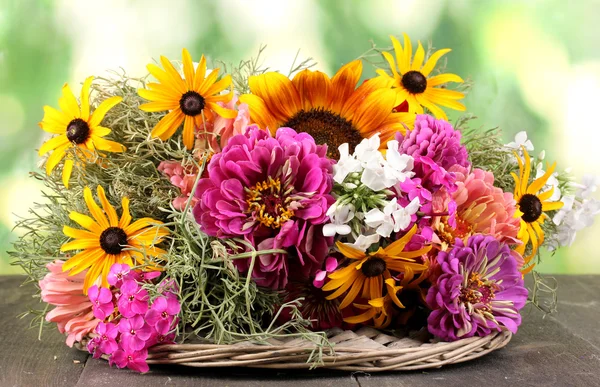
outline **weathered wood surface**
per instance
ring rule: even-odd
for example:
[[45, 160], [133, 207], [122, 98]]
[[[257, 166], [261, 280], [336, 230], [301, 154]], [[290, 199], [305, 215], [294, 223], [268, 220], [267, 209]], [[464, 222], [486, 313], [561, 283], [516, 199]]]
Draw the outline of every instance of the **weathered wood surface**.
[[322, 371], [280, 372], [261, 370], [233, 369], [190, 369], [183, 367], [153, 367], [150, 373], [142, 376], [127, 370], [111, 369], [105, 361], [92, 359], [83, 353], [65, 346], [63, 337], [55, 330], [45, 330], [42, 341], [37, 340], [38, 330], [27, 330], [29, 320], [20, 320], [15, 317], [34, 304], [31, 287], [19, 287], [23, 277], [0, 277], [0, 386], [111, 386], [120, 385], [129, 387], [163, 385], [192, 386], [278, 386], [292, 384], [307, 386], [378, 386], [500, 386], [600, 386], [600, 276], [559, 276], [559, 312], [545, 318], [535, 309], [531, 308], [524, 313], [524, 324], [506, 348], [470, 362], [422, 372], [375, 374], [349, 373]]

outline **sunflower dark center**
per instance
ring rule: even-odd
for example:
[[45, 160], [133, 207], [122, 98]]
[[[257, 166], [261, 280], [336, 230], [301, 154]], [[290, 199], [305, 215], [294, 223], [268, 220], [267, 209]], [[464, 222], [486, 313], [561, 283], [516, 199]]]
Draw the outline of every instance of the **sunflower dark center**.
[[426, 90], [427, 86], [427, 80], [425, 76], [421, 72], [417, 71], [409, 71], [403, 75], [401, 81], [404, 88], [412, 94], [418, 94], [422, 93]]
[[380, 276], [386, 269], [386, 264], [384, 260], [380, 258], [374, 257], [376, 258], [371, 258], [365, 262], [363, 264], [361, 268], [362, 273], [367, 277], [373, 277]]
[[205, 99], [201, 95], [194, 91], [189, 91], [183, 94], [179, 102], [181, 110], [183, 111], [183, 113], [189, 116], [195, 116], [201, 113], [205, 106]]
[[109, 227], [103, 231], [100, 237], [100, 246], [107, 254], [111, 254], [115, 255], [120, 253], [127, 244], [127, 236], [123, 229], [116, 227]]
[[541, 216], [542, 212], [542, 204], [540, 200], [537, 196], [530, 194], [526, 194], [521, 197], [519, 204], [519, 208], [521, 212], [523, 212], [522, 218], [525, 222], [530, 223], [534, 222]]
[[351, 153], [355, 146], [359, 144], [363, 138], [350, 121], [333, 112], [320, 108], [314, 108], [309, 110], [300, 110], [282, 126], [291, 128], [299, 132], [305, 132], [311, 135], [317, 144], [327, 144], [328, 148], [327, 156], [337, 160], [339, 157], [338, 147], [344, 143], [349, 143]]
[[68, 125], [66, 131], [66, 135], [69, 141], [74, 142], [77, 144], [81, 144], [85, 142], [89, 138], [90, 130], [89, 126], [87, 122], [80, 118], [76, 118], [71, 121]]

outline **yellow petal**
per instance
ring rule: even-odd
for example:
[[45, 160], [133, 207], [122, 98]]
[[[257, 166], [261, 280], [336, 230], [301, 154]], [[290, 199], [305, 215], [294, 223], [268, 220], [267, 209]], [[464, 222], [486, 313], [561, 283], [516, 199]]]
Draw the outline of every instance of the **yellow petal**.
[[81, 226], [95, 234], [99, 235], [105, 230], [99, 226], [92, 218], [86, 215], [73, 211], [69, 213], [69, 218]]
[[206, 97], [216, 94], [229, 87], [232, 83], [231, 75], [227, 75], [222, 78], [222, 79], [215, 83], [206, 90], [203, 95], [208, 96]]
[[224, 108], [221, 106], [215, 103], [207, 103], [208, 107], [220, 116], [224, 118], [232, 119], [237, 117], [237, 111], [229, 109]]
[[557, 210], [563, 207], [565, 203], [558, 201], [555, 202], [546, 202], [542, 203], [542, 211], [545, 212], [555, 210]]
[[108, 217], [109, 223], [111, 227], [116, 227], [118, 224], [118, 217], [116, 212], [114, 208], [108, 201], [103, 187], [99, 185], [97, 188], [97, 193], [101, 203], [104, 211]]
[[74, 250], [80, 250], [85, 249], [96, 248], [100, 247], [100, 243], [98, 237], [93, 239], [77, 239], [73, 241], [63, 244], [60, 249], [62, 252]]
[[206, 60], [203, 54], [196, 69], [196, 71], [194, 81], [193, 90], [199, 90], [202, 83], [205, 79], [206, 71]]
[[65, 83], [62, 89], [62, 95], [59, 99], [59, 105], [61, 109], [65, 114], [65, 115], [71, 119], [77, 118], [81, 118], [81, 112], [79, 106], [75, 97], [72, 91], [69, 86]]
[[[156, 90], [138, 89], [137, 91], [140, 96], [145, 99], [152, 101], [166, 103], [179, 104], [179, 100], [181, 99], [182, 95], [180, 94], [176, 94], [170, 91], [168, 92], [160, 90]], [[145, 110], [141, 107], [145, 105], [143, 104], [139, 106], [143, 110]]]
[[179, 102], [171, 101], [156, 101], [152, 102], [146, 103], [139, 105], [139, 109], [146, 112], [158, 112], [167, 110], [171, 110], [175, 109], [180, 106]]
[[365, 276], [359, 276], [356, 281], [346, 295], [342, 301], [339, 306], [339, 309], [343, 309], [351, 304], [356, 298], [358, 294], [362, 288], [365, 280]]
[[362, 72], [362, 62], [359, 60], [355, 60], [341, 67], [331, 80], [332, 84], [331, 101], [330, 109], [335, 112], [339, 112], [344, 104], [354, 92], [357, 84], [360, 79]]
[[403, 63], [406, 67], [406, 68], [410, 69], [411, 64], [412, 50], [412, 46], [411, 41], [407, 34], [403, 32], [404, 40], [404, 48]]
[[187, 149], [189, 150], [193, 149], [195, 136], [194, 122], [194, 118], [190, 116], [186, 116], [184, 121], [183, 138], [183, 142]]
[[175, 68], [169, 59], [164, 56], [161, 56], [160, 59], [162, 65], [167, 74], [170, 79], [172, 85], [176, 87], [183, 95], [187, 90], [186, 85], [179, 72]]
[[91, 85], [94, 78], [92, 75], [85, 80], [81, 90], [81, 117], [84, 121], [88, 121], [90, 113], [89, 97]]
[[277, 119], [273, 115], [266, 105], [264, 100], [257, 96], [252, 94], [240, 95], [239, 99], [240, 103], [244, 103], [248, 105], [250, 116], [251, 121], [259, 125], [262, 129], [266, 129], [270, 130], [273, 135], [278, 128]]
[[114, 96], [107, 99], [100, 104], [93, 113], [89, 121], [89, 126], [92, 128], [100, 125], [104, 117], [109, 110], [122, 101], [122, 97], [118, 96]]
[[183, 70], [184, 72], [185, 80], [188, 90], [193, 90], [194, 84], [194, 71], [193, 62], [191, 57], [187, 49], [183, 48], [182, 53]]
[[95, 148], [101, 151], [116, 152], [123, 152], [127, 149], [123, 145], [113, 141], [107, 140], [98, 136], [92, 135], [91, 137], [91, 141], [94, 147]]
[[67, 149], [71, 147], [71, 143], [66, 143], [56, 148], [46, 161], [46, 172], [49, 176], [52, 171], [64, 157]]
[[110, 227], [109, 223], [105, 215], [93, 198], [91, 189], [88, 187], [84, 187], [84, 199], [89, 210], [92, 216], [100, 227], [104, 230]]
[[130, 224], [132, 219], [129, 208], [130, 201], [127, 197], [123, 197], [122, 200], [122, 213], [121, 218], [118, 225], [119, 228], [124, 229]]
[[366, 254], [363, 252], [350, 246], [345, 244], [338, 241], [336, 245], [338, 249], [345, 257], [353, 259], [362, 259], [366, 257]]
[[[424, 60], [425, 52], [423, 47], [420, 41], [418, 41], [418, 46], [417, 50], [415, 54], [414, 60], [411, 66], [411, 70], [416, 71], [420, 70]], [[429, 81], [428, 79], [428, 83], [429, 85]]]
[[39, 150], [39, 154], [40, 156], [45, 154], [50, 151], [56, 148], [64, 145], [69, 143], [69, 141], [66, 135], [62, 134], [63, 135], [56, 136], [52, 138], [47, 141], [41, 146]]
[[66, 115], [62, 112], [49, 106], [43, 106], [44, 116], [42, 122], [40, 122], [40, 127], [45, 131], [50, 133], [59, 134], [65, 134], [68, 125], [72, 119]]
[[67, 226], [63, 226], [63, 233], [67, 236], [71, 238], [86, 239], [99, 238], [99, 236], [98, 235], [88, 231], [77, 229]]
[[164, 141], [170, 138], [176, 131], [184, 120], [184, 114], [179, 107], [169, 113], [159, 121], [159, 123], [152, 129], [151, 135], [154, 139], [157, 137]]
[[440, 74], [427, 79], [427, 85], [432, 87], [444, 84], [450, 82], [455, 82], [460, 83], [464, 82], [462, 78], [459, 76], [455, 74]]
[[72, 172], [74, 161], [69, 159], [70, 160], [66, 160], [63, 166], [62, 177], [62, 181], [64, 186], [68, 189], [69, 187], [69, 183]]
[[433, 54], [431, 56], [427, 61], [423, 68], [422, 67], [421, 72], [426, 78], [435, 67], [439, 59], [444, 55], [450, 52], [452, 50], [450, 49], [442, 49], [437, 51]]

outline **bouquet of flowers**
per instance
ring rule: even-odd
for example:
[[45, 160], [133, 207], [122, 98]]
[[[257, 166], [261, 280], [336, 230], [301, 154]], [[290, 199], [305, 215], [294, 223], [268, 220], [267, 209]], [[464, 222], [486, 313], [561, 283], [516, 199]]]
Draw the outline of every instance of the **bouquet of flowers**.
[[[71, 347], [76, 343], [120, 368], [148, 371], [148, 350], [166, 344], [205, 340], [219, 344], [303, 336], [322, 346], [327, 344], [326, 329], [355, 329], [366, 326], [382, 330], [424, 329], [439, 340], [452, 341], [504, 331], [517, 332], [529, 294], [522, 278], [536, 267], [542, 246], [552, 250], [572, 243], [578, 230], [591, 224], [600, 210], [600, 203], [590, 196], [598, 182], [589, 177], [580, 185], [544, 161], [544, 154], [531, 158], [532, 145], [523, 131], [510, 144], [502, 144], [499, 132], [468, 129], [470, 115], [449, 123], [445, 109], [467, 110], [461, 102], [471, 85], [456, 74], [444, 73], [440, 59], [451, 50], [426, 50], [419, 41], [415, 51], [407, 35], [402, 42], [391, 36], [392, 49], [375, 49], [341, 67], [333, 77], [312, 68], [310, 59], [292, 67], [288, 75], [263, 69], [257, 57], [233, 67], [201, 57], [197, 63], [185, 48], [180, 63], [164, 58], [147, 66], [150, 76], [138, 80], [116, 72], [105, 78], [86, 78], [79, 100], [65, 84], [57, 108], [45, 106], [40, 128], [52, 136], [38, 149], [45, 171], [31, 173], [45, 185], [44, 199], [18, 226], [25, 231], [11, 254], [39, 287], [41, 300], [54, 309], [45, 308], [34, 322], [55, 322]], [[361, 82], [364, 63], [375, 65], [377, 76]]]

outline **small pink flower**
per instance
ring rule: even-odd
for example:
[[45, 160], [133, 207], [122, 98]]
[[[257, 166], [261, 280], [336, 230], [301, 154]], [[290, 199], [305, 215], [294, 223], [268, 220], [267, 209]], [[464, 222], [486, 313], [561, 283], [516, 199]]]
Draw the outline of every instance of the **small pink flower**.
[[95, 338], [100, 340], [99, 341], [98, 347], [102, 353], [107, 354], [111, 354], [118, 349], [118, 345], [116, 341], [116, 338], [119, 333], [118, 327], [115, 324], [109, 323], [100, 322], [96, 328], [95, 332], [99, 335]]
[[138, 351], [144, 349], [148, 340], [152, 334], [152, 330], [150, 326], [146, 324], [143, 317], [139, 315], [129, 318], [125, 318], [120, 320], [118, 328], [121, 333], [120, 341], [123, 348], [127, 348], [134, 351]]
[[121, 295], [118, 302], [118, 310], [125, 318], [130, 318], [136, 315], [144, 315], [148, 309], [148, 295], [147, 291], [140, 288], [136, 281], [132, 280], [126, 280], [121, 287]]
[[119, 264], [117, 263], [112, 265], [109, 273], [107, 277], [107, 280], [110, 285], [117, 287], [117, 288], [121, 286], [124, 280], [134, 279], [135, 272], [132, 272], [129, 265], [125, 264]]
[[99, 288], [96, 284], [88, 289], [88, 297], [92, 303], [93, 313], [95, 317], [101, 320], [104, 320], [114, 312], [113, 295], [109, 289], [105, 288]]
[[179, 302], [176, 298], [172, 298], [158, 297], [154, 302], [150, 310], [146, 314], [146, 322], [160, 331], [169, 331], [174, 320], [174, 317], [178, 315], [181, 309]]
[[99, 346], [101, 342], [101, 340], [99, 337], [95, 337], [88, 342], [87, 347], [88, 352], [92, 354], [94, 359], [97, 359], [101, 357], [103, 353], [100, 349]]
[[111, 357], [109, 361], [111, 365], [115, 364], [119, 368], [124, 368], [126, 367], [138, 372], [144, 373], [149, 371], [149, 367], [146, 361], [148, 354], [146, 349], [138, 351], [123, 348], [116, 351]]
[[313, 285], [317, 288], [322, 288], [325, 282], [326, 277], [328, 273], [332, 273], [338, 267], [338, 262], [336, 258], [332, 257], [327, 257], [325, 264], [325, 270], [318, 270], [313, 281]]

